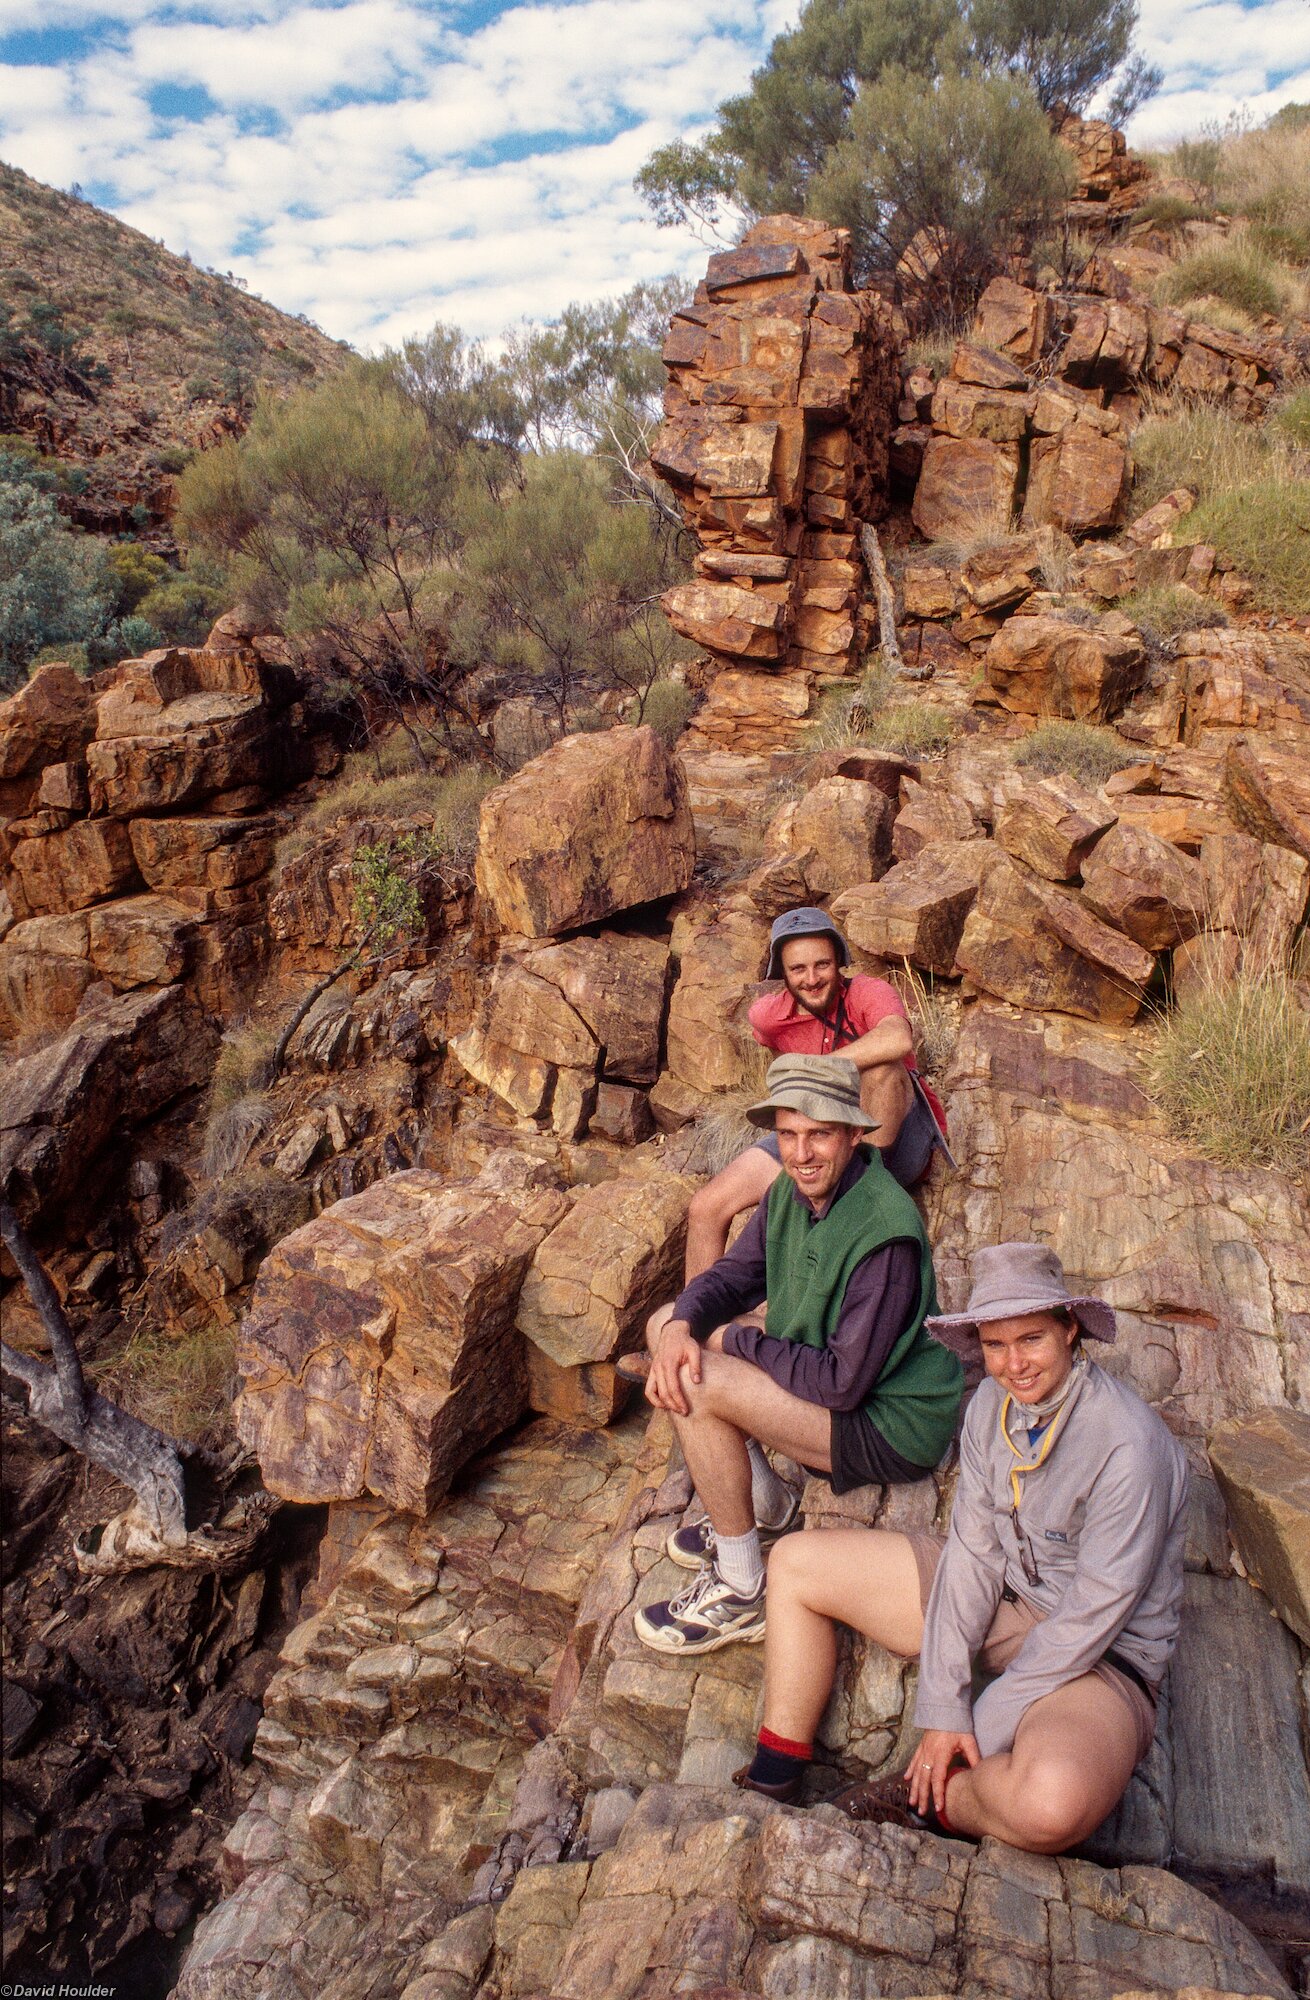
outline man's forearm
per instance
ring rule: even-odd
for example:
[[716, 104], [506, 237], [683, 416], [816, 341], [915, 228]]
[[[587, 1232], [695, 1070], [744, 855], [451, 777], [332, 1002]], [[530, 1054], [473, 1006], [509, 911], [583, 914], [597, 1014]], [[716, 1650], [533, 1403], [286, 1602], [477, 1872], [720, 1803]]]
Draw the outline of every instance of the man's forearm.
[[840, 1054], [853, 1062], [861, 1072], [883, 1065], [902, 1063], [913, 1058], [913, 1037], [908, 1022], [897, 1016], [891, 1016], [853, 1042], [842, 1046]]

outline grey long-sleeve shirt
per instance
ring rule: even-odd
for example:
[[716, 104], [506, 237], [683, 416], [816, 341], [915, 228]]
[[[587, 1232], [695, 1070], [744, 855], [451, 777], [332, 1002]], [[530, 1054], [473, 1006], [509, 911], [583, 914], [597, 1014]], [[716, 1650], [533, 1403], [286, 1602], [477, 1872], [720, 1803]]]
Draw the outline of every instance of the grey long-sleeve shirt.
[[[912, 1316], [918, 1297], [920, 1258], [918, 1245], [908, 1240], [892, 1242], [862, 1260], [851, 1275], [832, 1336], [823, 1350], [769, 1336], [761, 1329], [734, 1321], [733, 1315], [759, 1306], [766, 1297], [766, 1238], [768, 1203], [765, 1199], [730, 1251], [686, 1287], [674, 1305], [674, 1317], [687, 1320], [696, 1339], [703, 1339], [719, 1325], [726, 1325], [723, 1350], [758, 1365], [785, 1389], [803, 1400], [838, 1412], [857, 1409], [869, 1398], [892, 1348]], [[834, 1202], [860, 1179], [867, 1166], [857, 1152], [833, 1193]], [[790, 1198], [810, 1208], [793, 1186]]]
[[[1129, 1388], [1090, 1362], [1067, 1402], [1065, 1419], [1044, 1463], [1020, 1479], [1019, 1521], [1040, 1579], [1035, 1584], [1025, 1573], [1011, 1516], [1011, 1468], [1017, 1463], [1000, 1425], [1005, 1392], [986, 1379], [970, 1403], [962, 1434], [959, 1480], [946, 1547], [928, 1600], [914, 1720], [919, 1727], [973, 1733], [984, 1756], [1011, 1747], [1021, 1716], [1036, 1700], [1088, 1671], [1111, 1647], [1157, 1687], [1176, 1642], [1181, 1607], [1188, 1475], [1185, 1453], [1157, 1415]], [[1043, 1616], [1010, 1665], [973, 1704], [970, 1672], [1006, 1585]], [[1036, 1459], [1040, 1438], [1024, 1459]]]

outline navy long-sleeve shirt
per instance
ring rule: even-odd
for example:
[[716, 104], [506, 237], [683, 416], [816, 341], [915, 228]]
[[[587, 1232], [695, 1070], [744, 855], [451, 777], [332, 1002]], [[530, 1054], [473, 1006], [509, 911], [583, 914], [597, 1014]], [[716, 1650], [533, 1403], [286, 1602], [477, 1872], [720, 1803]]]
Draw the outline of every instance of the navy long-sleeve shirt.
[[[724, 1351], [761, 1366], [781, 1386], [800, 1399], [831, 1410], [853, 1411], [868, 1399], [895, 1342], [911, 1318], [918, 1298], [920, 1259], [919, 1245], [906, 1239], [888, 1244], [861, 1260], [850, 1277], [834, 1331], [825, 1349], [812, 1348], [802, 1342], [773, 1338], [759, 1328], [738, 1323], [733, 1315], [759, 1307], [767, 1296], [766, 1243], [768, 1204], [766, 1197], [732, 1249], [686, 1287], [675, 1303], [673, 1317], [687, 1321], [695, 1338], [704, 1340], [717, 1326], [725, 1325]], [[857, 1152], [834, 1190], [833, 1203], [854, 1186], [868, 1167]], [[819, 1219], [793, 1185], [789, 1196], [808, 1212], [811, 1224]]]

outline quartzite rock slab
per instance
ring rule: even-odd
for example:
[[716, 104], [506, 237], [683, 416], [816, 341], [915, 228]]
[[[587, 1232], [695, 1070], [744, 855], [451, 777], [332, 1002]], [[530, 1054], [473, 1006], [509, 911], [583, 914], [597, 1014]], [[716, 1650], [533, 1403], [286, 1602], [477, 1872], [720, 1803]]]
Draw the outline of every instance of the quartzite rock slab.
[[674, 936], [675, 956], [679, 956], [679, 975], [670, 1000], [667, 1035], [667, 1061], [674, 1078], [693, 1090], [705, 1094], [735, 1088], [746, 1079], [748, 1054], [755, 1047], [745, 1016], [757, 992], [767, 948], [768, 928], [753, 908], [732, 905]]
[[642, 1344], [645, 1321], [655, 1307], [680, 1291], [688, 1203], [700, 1182], [694, 1177], [654, 1168], [581, 1190], [570, 1210], [538, 1247], [521, 1290], [517, 1321], [520, 1331], [562, 1369], [610, 1361]]
[[1101, 917], [1149, 951], [1167, 950], [1195, 935], [1207, 919], [1207, 888], [1205, 874], [1199, 863], [1173, 845], [1150, 832], [1121, 822], [1113, 827], [1098, 844], [1083, 867], [1083, 892], [1086, 903]]
[[196, 926], [195, 912], [186, 905], [164, 895], [138, 895], [95, 906], [87, 913], [89, 958], [96, 971], [120, 991], [141, 986], [170, 984], [185, 977], [191, 962]]
[[187, 1003], [179, 986], [118, 996], [86, 1011], [56, 1040], [34, 1054], [8, 1063], [0, 1104], [0, 1189], [28, 1223], [69, 1203], [109, 1139], [121, 1128], [141, 1123], [208, 1075], [216, 1031]]
[[17, 816], [29, 809], [46, 766], [78, 758], [96, 727], [91, 689], [87, 681], [66, 663], [52, 662], [35, 668], [23, 686], [0, 704], [0, 813]]
[[88, 960], [88, 920], [85, 912], [32, 918], [13, 926], [0, 944], [0, 1037], [50, 1033], [67, 1027], [76, 1014], [83, 996], [96, 975]]
[[980, 439], [934, 436], [926, 446], [912, 507], [914, 525], [927, 541], [993, 529], [1003, 533], [1013, 512], [1019, 469], [1019, 446]]
[[657, 938], [606, 931], [596, 938], [580, 937], [530, 953], [523, 962], [530, 972], [556, 985], [593, 1034], [603, 1053], [602, 1074], [605, 1078], [647, 1085], [657, 1078], [663, 1016], [670, 970], [668, 945]]
[[519, 1289], [536, 1248], [567, 1210], [567, 1198], [523, 1158], [503, 1152], [473, 1181], [451, 1184], [423, 1169], [392, 1175], [358, 1196], [342, 1201], [279, 1243], [264, 1262], [239, 1339], [237, 1363], [243, 1381], [235, 1408], [238, 1433], [255, 1452], [268, 1490], [300, 1502], [351, 1499], [370, 1492], [403, 1511], [424, 1512], [445, 1489], [461, 1465], [522, 1414], [526, 1399], [525, 1357], [514, 1324]]
[[910, 860], [897, 864], [880, 881], [855, 888], [834, 903], [831, 911], [855, 950], [877, 960], [895, 964], [903, 958], [923, 970], [946, 977], [954, 973], [957, 946], [987, 869], [1000, 858], [991, 843], [980, 840], [947, 841], [928, 843]]
[[1310, 761], [1303, 747], [1283, 748], [1265, 740], [1248, 738], [1229, 749], [1224, 769], [1225, 791], [1233, 818], [1258, 838], [1288, 848], [1310, 860]]
[[487, 796], [482, 804], [477, 869], [478, 886], [503, 930], [535, 937], [553, 936], [599, 921], [620, 911], [678, 893], [689, 884], [695, 863], [695, 838], [683, 774], [652, 728], [623, 727], [565, 738]]
[[693, 581], [669, 588], [660, 601], [673, 629], [693, 644], [719, 654], [760, 661], [779, 659], [784, 643], [785, 601], [765, 595], [766, 586], [757, 591], [727, 582]]
[[1140, 642], [1114, 633], [1082, 627], [1051, 615], [1012, 616], [992, 639], [986, 657], [987, 679], [1005, 707], [1017, 713], [1043, 717], [1057, 716], [1104, 721], [1116, 715], [1140, 685], [1145, 668], [1145, 652]]
[[1259, 1583], [1285, 1623], [1310, 1646], [1310, 1414], [1293, 1409], [1268, 1409], [1220, 1426], [1209, 1441], [1209, 1457], [1226, 1504], [1234, 1541], [1248, 1575]]
[[82, 820], [60, 832], [22, 840], [15, 845], [11, 861], [27, 911], [34, 916], [81, 909], [123, 893], [137, 883], [137, 868], [127, 828], [119, 821]]
[[1073, 1014], [1091, 1020], [1126, 1024], [1139, 1012], [1155, 963], [1153, 956], [1107, 926], [1069, 892], [1027, 872], [1006, 857], [986, 874], [961, 936], [956, 956], [957, 968], [982, 989], [1021, 1006]]
[[1115, 824], [1116, 813], [1074, 779], [1063, 775], [1044, 778], [1025, 786], [997, 815], [994, 837], [998, 845], [1048, 879], [1059, 882], [1075, 881], [1097, 844]]

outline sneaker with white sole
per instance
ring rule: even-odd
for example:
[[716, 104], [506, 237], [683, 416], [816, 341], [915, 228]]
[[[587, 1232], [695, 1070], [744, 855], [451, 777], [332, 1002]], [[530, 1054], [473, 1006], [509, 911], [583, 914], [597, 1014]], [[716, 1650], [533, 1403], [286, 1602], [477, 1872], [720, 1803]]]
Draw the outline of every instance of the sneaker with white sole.
[[633, 1625], [639, 1640], [656, 1651], [679, 1655], [703, 1654], [735, 1642], [760, 1643], [765, 1632], [765, 1586], [763, 1580], [754, 1596], [741, 1596], [726, 1583], [712, 1564], [704, 1564], [673, 1599], [637, 1610]]
[[[715, 1534], [708, 1517], [700, 1519], [671, 1532], [664, 1546], [664, 1555], [682, 1568], [698, 1568], [713, 1561], [715, 1549]], [[791, 1496], [783, 1520], [777, 1524], [759, 1526], [761, 1548], [767, 1548], [798, 1525], [800, 1514], [800, 1495], [789, 1490]]]

